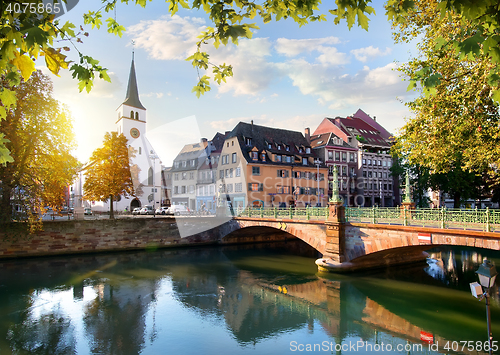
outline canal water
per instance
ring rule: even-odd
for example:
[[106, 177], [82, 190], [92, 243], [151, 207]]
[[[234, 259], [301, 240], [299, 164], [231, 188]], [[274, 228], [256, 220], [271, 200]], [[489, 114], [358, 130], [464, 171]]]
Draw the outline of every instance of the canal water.
[[[432, 249], [428, 263], [346, 275], [319, 274], [314, 263], [317, 254], [301, 241], [284, 243], [168, 250], [30, 259], [0, 262], [0, 354], [269, 354], [308, 353], [343, 354], [436, 354], [441, 353], [482, 354], [487, 337], [485, 302], [471, 297], [469, 283], [476, 280], [475, 272], [485, 256], [500, 266], [500, 253], [481, 249], [463, 248]], [[491, 309], [493, 340], [500, 340], [500, 312], [498, 290], [495, 286]]]

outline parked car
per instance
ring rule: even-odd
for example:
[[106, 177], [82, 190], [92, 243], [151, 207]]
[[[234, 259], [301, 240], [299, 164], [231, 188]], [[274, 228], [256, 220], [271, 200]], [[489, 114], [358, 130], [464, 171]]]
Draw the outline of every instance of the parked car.
[[92, 211], [91, 208], [84, 208], [84, 215], [92, 215]]
[[156, 210], [156, 214], [157, 214], [160, 215], [158, 214], [165, 215], [167, 213], [168, 207], [162, 206], [164, 207], [161, 207], [157, 209]]
[[190, 212], [189, 208], [183, 205], [173, 205], [169, 207], [167, 211], [167, 214], [174, 215], [189, 214]]
[[154, 210], [152, 206], [150, 205], [146, 205], [141, 208], [140, 213], [142, 215], [152, 215], [154, 214]]
[[132, 212], [132, 215], [139, 215], [141, 210], [141, 208], [139, 207], [135, 208], [134, 208]]

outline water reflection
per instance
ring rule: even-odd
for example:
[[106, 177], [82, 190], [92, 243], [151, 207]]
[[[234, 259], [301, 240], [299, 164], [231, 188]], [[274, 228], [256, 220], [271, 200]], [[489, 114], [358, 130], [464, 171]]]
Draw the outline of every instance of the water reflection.
[[[65, 258], [51, 258], [2, 263], [0, 278], [0, 354], [132, 354], [199, 353], [210, 354], [251, 352], [264, 353], [283, 353], [293, 350], [290, 344], [329, 344], [347, 344], [388, 345], [401, 354], [434, 353], [421, 339], [427, 335], [442, 351], [446, 342], [465, 340], [479, 341], [485, 338], [484, 304], [471, 297], [468, 285], [484, 255], [472, 249], [434, 250], [429, 264], [345, 276], [316, 274], [314, 258], [290, 254], [302, 248], [301, 244], [288, 243], [289, 250], [282, 244], [266, 245], [264, 249], [253, 246], [159, 251], [150, 253], [131, 253]], [[500, 319], [497, 295], [492, 308], [492, 319]], [[493, 334], [500, 334], [500, 324], [493, 322]], [[370, 353], [364, 347], [357, 353]], [[487, 256], [498, 264], [495, 255]]]

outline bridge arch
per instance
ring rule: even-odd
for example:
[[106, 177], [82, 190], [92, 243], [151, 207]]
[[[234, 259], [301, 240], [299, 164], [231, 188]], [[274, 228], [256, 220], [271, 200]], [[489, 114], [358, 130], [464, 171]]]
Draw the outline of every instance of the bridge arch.
[[[294, 238], [300, 239], [315, 249], [322, 254], [325, 254], [326, 241], [325, 234], [326, 228], [323, 222], [317, 223], [308, 221], [291, 221], [235, 218], [220, 226], [220, 243], [223, 244], [234, 242], [245, 242], [246, 240], [241, 238], [248, 238], [251, 232], [254, 241], [260, 241], [255, 239], [255, 231], [262, 231], [266, 234], [261, 237], [261, 241], [284, 240]], [[239, 241], [234, 239], [239, 237]]]

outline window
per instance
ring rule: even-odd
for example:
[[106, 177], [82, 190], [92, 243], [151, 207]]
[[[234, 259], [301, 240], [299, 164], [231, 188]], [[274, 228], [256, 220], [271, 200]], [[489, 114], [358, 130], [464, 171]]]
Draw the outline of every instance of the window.
[[252, 175], [260, 175], [260, 167], [257, 167], [253, 166], [252, 169]]
[[134, 112], [132, 111], [130, 111], [130, 118], [133, 119], [134, 119]]
[[175, 162], [174, 163], [174, 168], [179, 168], [180, 163], [177, 161]]
[[383, 165], [380, 163], [382, 163], [381, 160], [378, 160], [378, 166], [379, 166]]
[[258, 159], [258, 152], [251, 152], [250, 157], [251, 155], [252, 160], [257, 161]]
[[277, 177], [286, 178], [290, 177], [289, 176], [289, 171], [287, 170], [283, 170], [279, 169], [278, 171], [277, 169]]
[[196, 159], [192, 159], [194, 160], [191, 160], [191, 165], [193, 168], [196, 164]]
[[139, 155], [143, 154], [142, 153], [142, 150], [140, 146], [139, 148]]
[[347, 176], [347, 166], [342, 166], [342, 174], [343, 176]]
[[259, 183], [248, 183], [248, 190], [251, 191], [263, 191], [263, 184]]
[[333, 151], [328, 151], [328, 160], [333, 160]]
[[187, 165], [187, 161], [182, 161], [182, 167], [186, 167]]
[[345, 162], [347, 161], [347, 153], [346, 152], [342, 152], [342, 161]]
[[349, 153], [350, 161], [351, 162], [355, 162], [355, 154], [353, 153]]
[[194, 172], [190, 172], [190, 179], [193, 180], [194, 178]]
[[235, 192], [242, 192], [242, 183], [235, 183]]
[[232, 163], [236, 163], [237, 161], [237, 153], [232, 153]]
[[281, 146], [279, 144], [277, 147], [278, 150], [281, 150]]
[[311, 149], [312, 148], [308, 147], [306, 149], [306, 154], [310, 154], [311, 153]]
[[391, 190], [392, 190], [392, 184], [388, 184], [388, 189]]
[[388, 168], [389, 167], [391, 167], [391, 163], [389, 160], [387, 163]]
[[224, 165], [228, 164], [229, 160], [229, 155], [223, 155], [222, 158], [222, 165]]
[[275, 155], [275, 161], [277, 162], [281, 162], [281, 160], [282, 156], [280, 155]]
[[363, 177], [367, 177], [367, 171], [363, 171], [362, 175]]
[[350, 169], [350, 175], [353, 177], [355, 173], [355, 169], [356, 168], [352, 167]]
[[239, 166], [237, 169], [236, 167], [235, 175], [236, 177], [240, 177], [241, 175], [241, 169]]
[[229, 142], [227, 142], [227, 147], [229, 147]]
[[185, 172], [183, 173], [182, 174], [181, 180], [182, 178], [182, 180], [186, 180], [187, 178], [187, 173]]
[[175, 181], [179, 180], [179, 174], [177, 173], [174, 174], [174, 179]]
[[266, 153], [264, 152], [262, 153], [261, 154], [261, 159], [264, 163], [266, 160]]
[[372, 176], [372, 171], [369, 171], [368, 173], [368, 177], [371, 178]]
[[387, 172], [384, 172], [383, 175], [384, 178], [387, 178], [388, 176]]
[[245, 138], [245, 143], [247, 146], [251, 146], [252, 144], [252, 139], [250, 138]]
[[208, 187], [206, 184], [204, 187], [204, 195], [208, 196]]
[[388, 163], [384, 160], [383, 162], [382, 160], [382, 166], [384, 166], [384, 168], [387, 164]]
[[210, 195], [212, 195], [212, 197], [215, 193], [215, 187], [212, 185], [210, 185]]
[[290, 151], [290, 146], [286, 145], [285, 146], [286, 151]]
[[278, 185], [276, 188], [278, 189], [276, 190], [278, 194], [289, 194], [290, 192], [290, 187], [288, 186], [284, 186]]
[[340, 161], [340, 152], [336, 151], [335, 152], [335, 161]]
[[379, 178], [382, 178], [382, 172], [379, 172], [378, 176], [379, 174]]
[[234, 146], [234, 140], [231, 141], [231, 146]]
[[225, 169], [225, 177], [228, 178], [229, 176], [229, 169]]
[[198, 190], [197, 192], [198, 196], [203, 196], [203, 186], [198, 186]]
[[308, 165], [307, 158], [302, 158], [302, 165]]
[[229, 177], [232, 178], [233, 176], [233, 168], [230, 168], [229, 171]]
[[227, 184], [226, 187], [228, 189], [226, 189], [228, 193], [232, 193], [233, 191], [233, 184]]
[[178, 194], [179, 192], [179, 187], [178, 186], [174, 186], [174, 194]]
[[186, 193], [186, 186], [181, 186], [181, 193], [184, 194]]
[[219, 178], [222, 179], [224, 179], [224, 170], [220, 170], [219, 174]]
[[272, 149], [272, 144], [270, 143], [268, 143], [268, 149]]
[[384, 190], [387, 190], [387, 186], [389, 185], [385, 184], [384, 185]]
[[366, 159], [363, 159], [362, 161], [363, 165], [366, 165]]
[[135, 119], [138, 120], [139, 120], [139, 116], [137, 111], [135, 114]]

